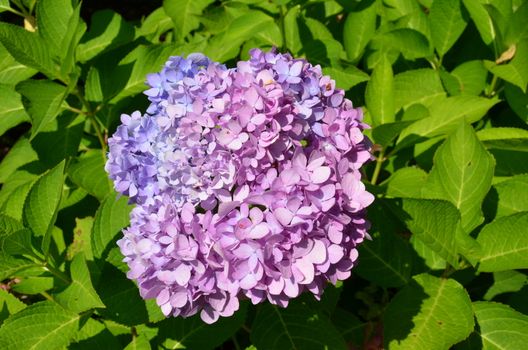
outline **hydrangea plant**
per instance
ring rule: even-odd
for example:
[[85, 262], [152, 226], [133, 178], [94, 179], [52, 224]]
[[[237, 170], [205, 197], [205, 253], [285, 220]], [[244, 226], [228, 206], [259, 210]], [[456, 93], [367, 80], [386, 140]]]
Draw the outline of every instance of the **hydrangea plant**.
[[304, 59], [293, 59], [291, 55], [252, 49], [249, 59], [230, 69], [199, 54], [171, 57], [160, 73], [150, 74], [147, 80], [150, 87], [145, 93], [151, 102], [144, 116], [139, 112], [121, 116], [122, 123], [109, 141], [109, 157], [106, 167], [117, 191], [129, 197], [136, 206], [131, 213], [131, 223], [118, 243], [129, 267], [128, 277], [137, 281], [143, 298], [154, 298], [166, 316], [191, 316], [198, 312], [206, 323], [215, 322], [219, 316], [231, 316], [239, 307], [239, 299], [244, 296], [256, 304], [265, 300], [283, 307], [305, 290], [320, 298], [327, 282], [335, 283], [349, 277], [358, 256], [357, 246], [368, 236], [365, 209], [374, 199], [361, 181], [361, 166], [371, 159], [370, 142], [363, 134], [362, 109], [355, 109], [330, 77], [322, 74], [320, 66], [313, 66]]

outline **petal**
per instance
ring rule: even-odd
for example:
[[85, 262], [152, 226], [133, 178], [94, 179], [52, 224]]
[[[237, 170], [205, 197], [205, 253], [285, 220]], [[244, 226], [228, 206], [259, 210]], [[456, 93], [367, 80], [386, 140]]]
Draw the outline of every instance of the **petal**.
[[330, 167], [326, 166], [322, 166], [314, 170], [311, 176], [311, 179], [314, 183], [319, 184], [324, 182], [329, 179], [330, 175], [331, 175], [331, 171]]
[[314, 278], [314, 274], [315, 272], [313, 264], [310, 262], [308, 258], [304, 257], [305, 258], [297, 259], [294, 264], [304, 277], [304, 278], [301, 283], [304, 284], [308, 284], [312, 282]]
[[270, 231], [268, 224], [265, 222], [261, 222], [253, 227], [249, 233], [247, 238], [257, 239], [261, 238], [267, 235]]
[[276, 208], [273, 212], [278, 221], [284, 226], [288, 226], [293, 218], [293, 214], [288, 209], [280, 207], [281, 208]]
[[315, 240], [312, 249], [308, 255], [307, 258], [314, 264], [321, 264], [326, 261], [327, 257], [327, 249], [325, 245], [322, 241], [319, 240]]
[[203, 321], [208, 324], [211, 324], [217, 321], [219, 317], [219, 313], [215, 311], [212, 307], [203, 307], [205, 308], [201, 310], [200, 316]]

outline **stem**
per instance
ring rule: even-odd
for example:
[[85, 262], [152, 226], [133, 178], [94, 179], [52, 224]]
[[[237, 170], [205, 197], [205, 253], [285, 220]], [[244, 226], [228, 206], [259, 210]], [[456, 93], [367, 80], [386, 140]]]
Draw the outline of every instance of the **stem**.
[[39, 293], [47, 299], [47, 300], [54, 301], [53, 297], [45, 291], [43, 291]]
[[487, 97], [491, 97], [495, 95], [495, 91], [494, 91], [496, 87], [498, 80], [498, 76], [494, 74], [491, 82], [490, 85], [488, 92], [486, 94]]
[[55, 268], [46, 262], [44, 262], [44, 266], [43, 267], [48, 271], [55, 276], [68, 284], [71, 283], [70, 279], [61, 271]]
[[247, 332], [249, 334], [251, 334], [251, 329], [246, 325], [244, 324], [240, 327]]
[[241, 350], [241, 348], [236, 338], [236, 336], [233, 336], [231, 337], [236, 350]]
[[385, 159], [384, 156], [385, 156], [384, 152], [386, 152], [382, 149], [379, 154], [376, 160], [376, 165], [371, 179], [371, 183], [372, 185], [376, 185], [381, 169], [383, 163]]
[[17, 15], [25, 18], [26, 16], [21, 12], [17, 11], [17, 10], [10, 7], [8, 8], [3, 8], [7, 11]]
[[94, 129], [102, 149], [103, 154], [107, 153], [106, 152], [106, 144], [102, 133], [97, 121], [95, 117], [95, 112], [91, 108], [90, 104], [85, 99], [77, 86], [72, 92], [79, 100], [83, 106], [86, 110], [88, 111], [84, 113], [90, 121], [90, 122]]

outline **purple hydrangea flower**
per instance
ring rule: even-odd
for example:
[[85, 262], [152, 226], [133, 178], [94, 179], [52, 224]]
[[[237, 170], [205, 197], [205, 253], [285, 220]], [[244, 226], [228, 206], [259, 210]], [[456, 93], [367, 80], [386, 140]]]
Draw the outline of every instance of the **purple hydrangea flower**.
[[146, 77], [151, 88], [144, 92], [152, 103], [144, 116], [138, 112], [122, 116], [122, 123], [109, 141], [109, 157], [106, 167], [117, 191], [129, 197], [136, 205], [131, 214], [131, 223], [118, 243], [129, 267], [128, 277], [137, 281], [142, 298], [155, 298], [165, 316], [190, 316], [199, 312], [204, 321], [210, 323], [233, 314], [244, 296], [256, 304], [265, 301], [284, 307], [302, 292], [310, 291], [319, 299], [327, 282], [335, 283], [349, 277], [358, 257], [357, 245], [365, 239], [369, 225], [365, 218], [365, 208], [374, 200], [361, 181], [360, 167], [371, 159], [370, 142], [363, 134], [362, 111], [354, 107], [329, 77], [322, 74], [320, 67], [273, 51], [266, 53], [254, 48], [249, 60], [238, 62], [237, 67], [230, 69], [199, 54], [170, 58], [161, 72]]

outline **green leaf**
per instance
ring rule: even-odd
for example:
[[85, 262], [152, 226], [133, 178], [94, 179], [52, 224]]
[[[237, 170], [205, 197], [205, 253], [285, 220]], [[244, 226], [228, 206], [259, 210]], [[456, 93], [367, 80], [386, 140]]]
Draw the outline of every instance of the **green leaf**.
[[31, 142], [33, 149], [37, 152], [40, 162], [49, 167], [55, 166], [65, 158], [76, 156], [83, 133], [85, 121], [85, 117], [80, 115], [76, 115], [70, 112], [64, 112], [45, 126], [42, 129], [33, 139]]
[[507, 271], [501, 271], [493, 273], [494, 280], [494, 284], [489, 288], [484, 296], [484, 299], [489, 301], [490, 300], [501, 294], [506, 293], [516, 292], [520, 290], [525, 286], [528, 285], [528, 276], [520, 272], [513, 270]]
[[528, 212], [523, 212], [499, 218], [484, 227], [476, 239], [482, 247], [482, 256], [480, 262], [479, 271], [486, 272], [490, 272], [528, 268]]
[[149, 14], [144, 20], [141, 25], [137, 30], [137, 36], [144, 36], [150, 39], [153, 43], [158, 43], [159, 36], [166, 32], [173, 27], [172, 19], [167, 15], [162, 6]]
[[36, 70], [19, 63], [12, 57], [2, 44], [0, 44], [0, 81], [4, 84], [16, 84], [21, 81], [28, 79], [36, 73]]
[[129, 219], [128, 215], [132, 207], [128, 205], [126, 197], [117, 198], [114, 192], [104, 200], [102, 202], [95, 215], [92, 231], [92, 240], [91, 242], [94, 258], [102, 258], [107, 249], [107, 247], [116, 237], [119, 234], [120, 230], [129, 224]]
[[106, 160], [104, 154], [99, 150], [90, 150], [78, 158], [76, 162], [70, 165], [68, 169], [68, 173], [72, 181], [79, 186], [85, 189], [89, 193], [97, 198], [97, 199], [102, 200], [110, 193], [111, 189], [108, 174], [104, 171], [104, 167]]
[[162, 342], [164, 347], [170, 349], [201, 349], [206, 350], [211, 349], [215, 349], [236, 333], [245, 322], [246, 318], [246, 309], [245, 304], [241, 304], [241, 308], [232, 316], [228, 318], [221, 318], [216, 322], [212, 324], [205, 324], [198, 315], [185, 319], [180, 317], [167, 319], [159, 323], [159, 337]]
[[53, 277], [49, 276], [29, 276], [29, 277], [21, 279], [18, 283], [12, 286], [13, 291], [20, 294], [31, 295], [39, 294], [48, 290], [52, 289], [54, 286], [54, 281]]
[[223, 62], [238, 55], [241, 46], [247, 39], [252, 37], [271, 24], [273, 20], [271, 17], [260, 11], [252, 10], [232, 21], [223, 33], [211, 39], [205, 53], [210, 57], [216, 61]]
[[199, 21], [198, 17], [202, 12], [213, 0], [182, 0], [178, 1], [168, 0], [163, 0], [163, 7], [166, 13], [172, 20], [174, 24], [175, 35], [178, 41], [182, 41], [190, 32], [199, 26]]
[[145, 336], [140, 335], [138, 336], [133, 337], [132, 341], [123, 349], [125, 350], [150, 350], [151, 348], [149, 341]]
[[526, 25], [526, 22], [528, 18], [528, 3], [524, 2], [518, 7], [511, 17], [509, 17], [504, 38], [504, 43], [508, 46], [519, 43], [524, 40], [528, 39], [528, 29]]
[[37, 160], [38, 156], [31, 146], [28, 139], [25, 137], [21, 137], [12, 147], [9, 152], [0, 163], [0, 183], [5, 183], [8, 178], [19, 168], [22, 166]]
[[477, 60], [465, 62], [455, 68], [450, 74], [457, 79], [460, 94], [479, 95], [484, 89], [486, 85], [486, 81], [488, 73], [482, 62], [482, 61]]
[[490, 44], [495, 40], [496, 34], [495, 28], [492, 20], [482, 1], [478, 0], [463, 0], [463, 3], [479, 32], [482, 39], [486, 45]]
[[58, 69], [53, 62], [47, 46], [43, 39], [35, 33], [27, 31], [21, 27], [5, 23], [0, 23], [0, 43], [2, 43], [8, 52], [20, 63], [26, 66], [36, 69], [51, 78], [54, 78], [57, 74]]
[[0, 215], [0, 250], [4, 253], [12, 255], [24, 254], [29, 255], [33, 255], [33, 248], [31, 242], [31, 231], [23, 227], [21, 223], [14, 219], [1, 213]]
[[32, 124], [31, 139], [38, 133], [60, 113], [62, 103], [66, 95], [66, 87], [49, 80], [27, 80], [17, 85], [17, 90], [23, 97], [23, 103], [25, 108], [31, 119]]
[[528, 175], [517, 175], [519, 176], [514, 176], [493, 186], [484, 203], [484, 210], [488, 218], [497, 218], [528, 210], [528, 197], [519, 195], [522, 193], [528, 193]]
[[356, 345], [354, 346], [359, 347], [363, 342], [364, 334], [366, 323], [361, 321], [357, 316], [352, 313], [341, 308], [336, 308], [332, 315], [332, 322], [336, 327], [339, 331], [341, 335], [345, 340], [349, 344]]
[[339, 333], [325, 316], [299, 303], [290, 303], [287, 308], [281, 309], [273, 305], [267, 304], [263, 305], [258, 311], [252, 325], [251, 340], [254, 345], [259, 349], [299, 349], [308, 350], [325, 348], [338, 350], [346, 348], [345, 342]]
[[22, 104], [20, 95], [16, 92], [12, 86], [3, 84], [0, 84], [0, 135], [3, 135], [5, 132], [13, 127], [30, 120]]
[[6, 318], [10, 315], [14, 314], [26, 307], [27, 306], [13, 295], [2, 289], [0, 289], [0, 326]]
[[80, 62], [85, 62], [106, 51], [116, 48], [133, 40], [135, 35], [135, 30], [133, 26], [122, 18], [122, 16], [111, 10], [96, 11], [92, 16], [90, 29], [82, 39], [82, 43], [77, 46], [77, 57]]
[[37, 266], [33, 261], [23, 258], [16, 258], [6, 254], [4, 252], [0, 252], [0, 279], [2, 280], [16, 276], [20, 272], [26, 269], [31, 268]]
[[433, 43], [437, 51], [441, 57], [453, 46], [464, 30], [467, 24], [462, 8], [461, 0], [435, 0], [430, 8], [429, 19]]
[[[413, 121], [398, 121], [400, 122], [395, 122], [383, 124], [377, 126], [373, 128], [372, 133], [372, 137], [376, 143], [384, 147], [391, 145], [392, 143], [406, 127], [413, 123]], [[407, 110], [411, 110], [412, 107]]]
[[487, 112], [492, 107], [500, 101], [496, 98], [492, 99], [468, 95], [450, 97], [437, 101], [429, 107], [430, 116], [417, 121], [401, 132], [398, 143], [411, 143], [421, 139], [441, 135], [445, 135], [457, 129], [461, 121], [465, 120], [468, 123], [472, 123], [482, 118]]
[[439, 100], [442, 100], [446, 95], [441, 82], [438, 72], [432, 69], [418, 69], [416, 70], [409, 70], [394, 76], [394, 81], [395, 106], [398, 111], [401, 107], [405, 108], [417, 103], [423, 104], [427, 107]]
[[467, 233], [484, 221], [481, 209], [482, 203], [491, 186], [495, 163], [494, 159], [485, 149], [479, 141], [472, 127], [462, 122], [458, 128], [435, 153], [433, 168], [427, 180], [427, 184], [422, 191], [425, 198], [449, 200], [461, 213], [462, 226]]
[[140, 45], [125, 57], [119, 64], [119, 66], [128, 66], [132, 67], [131, 72], [127, 74], [128, 80], [117, 96], [111, 102], [116, 102], [124, 98], [144, 91], [147, 87], [145, 83], [147, 74], [159, 71], [168, 58], [174, 50], [174, 47], [170, 45], [154, 45], [148, 46]]
[[68, 349], [75, 350], [90, 350], [94, 349], [101, 350], [108, 350], [121, 349], [123, 346], [120, 341], [120, 337], [111, 333], [110, 331], [101, 320], [96, 321], [94, 318], [88, 318], [80, 330], [76, 334]]
[[284, 32], [286, 42], [286, 46], [291, 53], [295, 55], [302, 49], [302, 43], [299, 31], [298, 18], [299, 20], [301, 6], [297, 5], [290, 8], [284, 17]]
[[48, 301], [33, 304], [8, 318], [4, 323], [0, 329], [0, 348], [7, 350], [32, 349], [55, 349], [67, 346], [79, 328], [79, 322], [80, 316], [64, 309], [54, 302]]
[[25, 171], [15, 171], [8, 179], [7, 183], [3, 185], [0, 194], [1, 211], [5, 214], [17, 220], [22, 221], [22, 214], [25, 200], [34, 182], [38, 177]]
[[[99, 282], [96, 286], [96, 290], [102, 302], [107, 307], [97, 311], [106, 319], [112, 320], [123, 325], [132, 326], [149, 322], [149, 313], [147, 309], [146, 302], [140, 297], [138, 287], [131, 280], [127, 279], [125, 274], [118, 270], [110, 264], [105, 264], [100, 277]], [[159, 313], [159, 307], [156, 305], [157, 309]]]
[[372, 234], [373, 240], [363, 242], [359, 248], [359, 253], [361, 257], [361, 261], [355, 271], [361, 277], [382, 287], [400, 287], [404, 285], [409, 281], [411, 272], [411, 261], [412, 259], [409, 244], [397, 235], [389, 233], [380, 235], [378, 231]]
[[62, 193], [64, 180], [64, 169], [65, 163], [64, 161], [44, 174], [33, 184], [24, 204], [23, 216], [25, 225], [30, 228], [35, 235], [39, 236], [43, 236], [42, 249], [44, 253], [47, 253], [49, 246], [51, 235], [51, 231], [55, 221]]
[[390, 63], [386, 57], [384, 56], [376, 66], [368, 83], [366, 88], [365, 97], [366, 104], [374, 125], [375, 126], [391, 122], [393, 122], [395, 117], [394, 94], [393, 71]]
[[416, 275], [413, 282], [398, 292], [384, 312], [384, 341], [386, 348], [395, 349], [447, 349], [469, 336], [474, 326], [473, 314], [470, 299], [464, 287], [454, 280], [434, 277], [427, 274]]
[[73, 259], [70, 266], [70, 270], [72, 282], [65, 290], [55, 295], [55, 300], [65, 308], [74, 312], [79, 313], [95, 308], [104, 308], [105, 306], [93, 288], [89, 270], [83, 254], [79, 252]]
[[362, 55], [366, 47], [376, 32], [376, 23], [377, 15], [376, 11], [377, 7], [377, 2], [373, 1], [371, 4], [358, 11], [350, 12], [347, 16], [343, 29], [343, 44], [349, 60], [356, 63]]
[[68, 25], [70, 18], [74, 13], [71, 0], [39, 0], [36, 7], [37, 15], [38, 32], [45, 42], [53, 55], [57, 57], [64, 57], [64, 50], [67, 50], [67, 45], [63, 47], [63, 39], [69, 34]]
[[413, 29], [407, 28], [399, 28], [401, 29], [396, 29], [383, 34], [382, 38], [385, 45], [401, 52], [404, 58], [408, 60], [414, 60], [420, 58], [432, 56], [433, 53], [428, 40], [423, 34]]
[[405, 167], [398, 170], [392, 174], [388, 181], [387, 191], [386, 194], [391, 197], [410, 198], [420, 198], [422, 189], [426, 182], [427, 174], [424, 170], [416, 167]]
[[523, 92], [520, 88], [511, 84], [507, 83], [506, 82], [504, 92], [506, 100], [511, 108], [524, 122], [528, 124], [528, 94]]
[[454, 268], [458, 266], [458, 254], [457, 237], [459, 229], [460, 215], [456, 208], [451, 203], [438, 200], [416, 199], [403, 199], [403, 209], [409, 215], [403, 219], [413, 235], [451, 264]]
[[477, 132], [477, 135], [480, 141], [488, 148], [492, 148], [509, 150], [520, 151], [528, 151], [528, 131], [520, 128], [504, 127], [495, 127], [493, 128], [483, 129]]
[[330, 76], [336, 81], [336, 87], [337, 87], [346, 91], [350, 89], [360, 83], [369, 80], [368, 74], [351, 65], [345, 65], [339, 66], [327, 67], [323, 68], [323, 73]]
[[444, 270], [447, 266], [446, 260], [441, 257], [438, 253], [431, 249], [422, 241], [415, 236], [411, 236], [410, 242], [414, 249], [417, 255], [418, 260], [414, 265], [420, 266], [421, 263], [423, 263], [425, 271], [430, 270]]
[[520, 41], [516, 47], [515, 55], [509, 63], [505, 64], [497, 64], [491, 61], [484, 61], [484, 64], [491, 73], [508, 82], [519, 87], [523, 92], [527, 93], [528, 79], [528, 41]]
[[491, 302], [474, 302], [473, 307], [479, 328], [478, 332], [482, 342], [482, 349], [486, 350], [491, 349], [521, 349], [525, 348], [528, 341], [528, 334], [525, 329], [528, 329], [528, 316], [522, 314], [503, 304]]
[[347, 56], [340, 42], [336, 40], [331, 32], [326, 25], [315, 19], [304, 15], [299, 22], [301, 37], [303, 45], [303, 53], [312, 64], [320, 64], [322, 67], [331, 65], [331, 63], [339, 59], [343, 59]]

